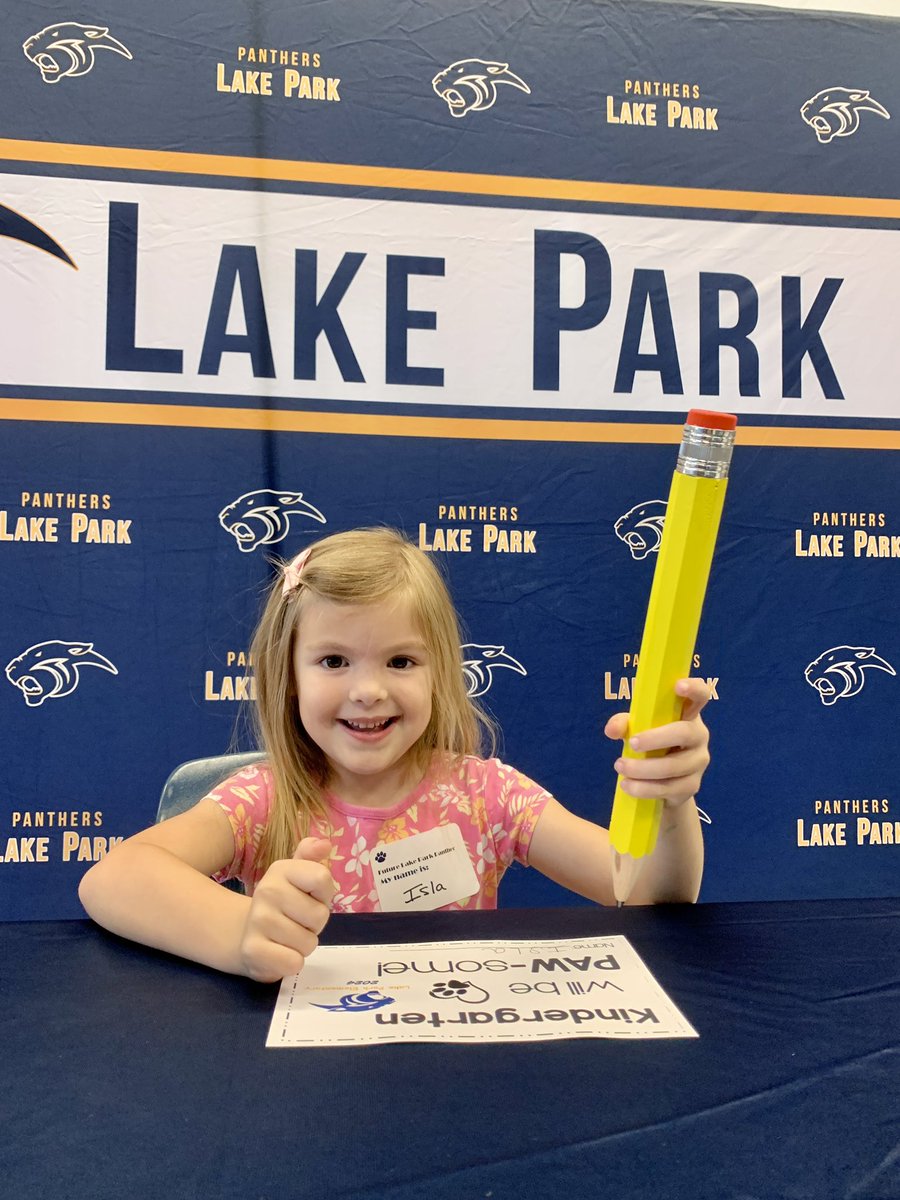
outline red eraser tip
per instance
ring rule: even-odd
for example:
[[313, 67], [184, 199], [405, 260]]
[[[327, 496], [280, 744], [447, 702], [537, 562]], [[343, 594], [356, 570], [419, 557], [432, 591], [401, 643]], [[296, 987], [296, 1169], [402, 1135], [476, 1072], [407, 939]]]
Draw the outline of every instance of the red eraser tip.
[[726, 430], [735, 430], [737, 423], [737, 416], [732, 414], [700, 409], [691, 409], [687, 415], [686, 425], [698, 426], [711, 429]]

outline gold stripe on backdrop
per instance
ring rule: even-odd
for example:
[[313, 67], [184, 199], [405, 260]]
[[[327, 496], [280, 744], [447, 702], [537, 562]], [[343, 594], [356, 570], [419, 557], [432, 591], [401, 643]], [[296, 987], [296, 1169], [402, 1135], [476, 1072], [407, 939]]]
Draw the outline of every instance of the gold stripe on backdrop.
[[[0, 398], [0, 420], [39, 421], [62, 423], [127, 425], [421, 438], [584, 443], [653, 444], [678, 444], [682, 426], [674, 413], [672, 424], [589, 421], [565, 421], [398, 415], [377, 413], [331, 413], [189, 405]], [[900, 450], [900, 430], [868, 430], [849, 428], [824, 428], [740, 426], [740, 446]]]
[[375, 188], [610, 204], [788, 214], [900, 219], [900, 199], [814, 195], [699, 188], [673, 187], [411, 169], [363, 165], [310, 162], [7, 139], [0, 139], [0, 160], [75, 166], [280, 181], [364, 188]]

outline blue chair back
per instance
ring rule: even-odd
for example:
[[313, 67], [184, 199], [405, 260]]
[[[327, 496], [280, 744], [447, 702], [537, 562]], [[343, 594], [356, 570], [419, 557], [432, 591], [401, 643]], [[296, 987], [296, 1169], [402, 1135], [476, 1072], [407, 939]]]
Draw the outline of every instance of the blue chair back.
[[264, 759], [266, 755], [257, 751], [217, 756], [185, 762], [174, 769], [163, 787], [156, 818], [157, 822], [179, 814], [191, 808], [216, 785], [241, 768]]

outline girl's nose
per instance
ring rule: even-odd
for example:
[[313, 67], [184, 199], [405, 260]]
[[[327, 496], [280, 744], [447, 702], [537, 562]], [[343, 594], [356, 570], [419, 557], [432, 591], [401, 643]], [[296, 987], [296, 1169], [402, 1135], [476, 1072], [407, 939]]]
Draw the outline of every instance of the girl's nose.
[[370, 706], [387, 699], [388, 693], [383, 681], [379, 675], [368, 673], [354, 680], [348, 694], [350, 701]]

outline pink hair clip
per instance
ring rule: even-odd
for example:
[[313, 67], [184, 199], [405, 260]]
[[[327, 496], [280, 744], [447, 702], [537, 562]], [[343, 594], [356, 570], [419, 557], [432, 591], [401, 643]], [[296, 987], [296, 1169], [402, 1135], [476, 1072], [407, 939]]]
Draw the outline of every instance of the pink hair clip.
[[308, 560], [311, 551], [309, 547], [298, 554], [295, 558], [285, 565], [283, 574], [282, 597], [286, 597], [298, 587], [301, 581], [301, 573]]

